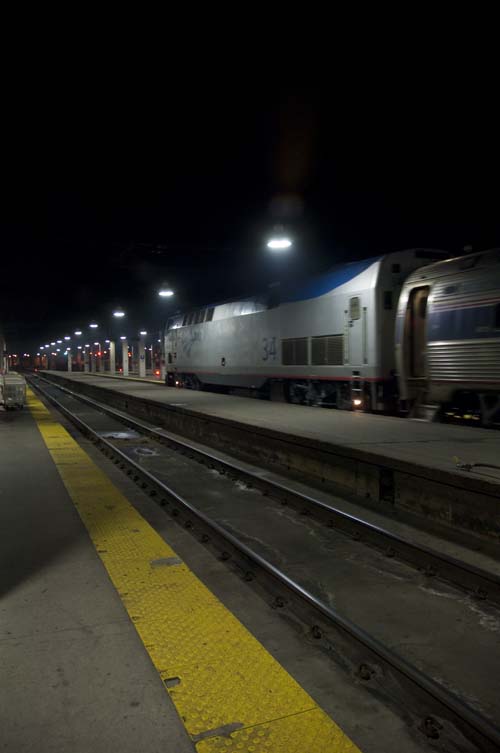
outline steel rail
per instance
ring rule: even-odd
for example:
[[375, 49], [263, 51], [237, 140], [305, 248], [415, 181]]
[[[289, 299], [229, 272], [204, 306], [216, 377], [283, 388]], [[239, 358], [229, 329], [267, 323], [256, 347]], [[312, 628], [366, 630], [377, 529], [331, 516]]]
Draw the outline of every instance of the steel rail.
[[381, 527], [332, 506], [277, 481], [266, 478], [244, 467], [236, 461], [223, 458], [165, 430], [151, 427], [140, 420], [44, 378], [38, 377], [49, 385], [139, 431], [153, 439], [167, 444], [175, 450], [189, 455], [201, 462], [226, 474], [236, 476], [244, 480], [247, 486], [259, 489], [264, 494], [350, 537], [356, 541], [376, 548], [389, 558], [394, 558], [422, 571], [426, 577], [442, 580], [470, 593], [479, 600], [486, 600], [500, 607], [500, 577], [483, 569], [404, 538]]
[[[145, 488], [149, 487], [151, 496], [161, 495], [160, 506], [171, 505], [170, 514], [199, 537], [201, 542], [216, 548], [222, 560], [232, 560], [242, 573], [245, 580], [266, 581], [266, 593], [277, 591], [273, 604], [276, 608], [285, 608], [308, 629], [308, 636], [319, 642], [340, 662], [347, 665], [353, 674], [378, 696], [382, 695], [399, 710], [411, 727], [411, 731], [446, 753], [462, 753], [472, 751], [479, 753], [491, 753], [500, 751], [500, 729], [458, 697], [320, 600], [238, 539], [125, 454], [37, 384], [32, 385], [110, 456]], [[286, 593], [286, 602], [281, 596]]]

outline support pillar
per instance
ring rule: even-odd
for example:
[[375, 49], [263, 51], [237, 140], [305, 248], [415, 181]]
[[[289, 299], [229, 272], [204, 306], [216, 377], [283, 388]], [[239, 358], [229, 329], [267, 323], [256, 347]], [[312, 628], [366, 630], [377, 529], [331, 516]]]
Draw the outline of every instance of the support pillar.
[[83, 359], [84, 357], [84, 372], [88, 374], [90, 367], [90, 362], [89, 364], [90, 359], [89, 352], [88, 350], [84, 350]]
[[92, 373], [96, 373], [96, 356], [93, 349], [91, 349], [90, 354], [90, 359], [91, 371]]
[[159, 333], [160, 343], [160, 378], [162, 382], [165, 382], [166, 376], [166, 363], [165, 342], [165, 338], [164, 333], [161, 329]]
[[109, 356], [110, 370], [110, 374], [114, 375], [116, 372], [116, 350], [114, 341], [110, 341], [108, 345], [109, 345]]
[[143, 338], [141, 337], [138, 343], [138, 349], [139, 371], [139, 378], [145, 378], [146, 374], [146, 364], [145, 347], [145, 343]]
[[122, 374], [124, 377], [129, 375], [129, 368], [128, 347], [128, 342], [122, 342]]
[[71, 372], [72, 370], [72, 354], [70, 350], [68, 350], [67, 355], [67, 368], [68, 372]]

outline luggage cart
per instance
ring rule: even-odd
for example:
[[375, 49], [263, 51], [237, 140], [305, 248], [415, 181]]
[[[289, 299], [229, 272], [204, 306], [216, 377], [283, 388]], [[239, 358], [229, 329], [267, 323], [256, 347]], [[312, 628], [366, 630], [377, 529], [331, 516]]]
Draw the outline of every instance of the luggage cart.
[[14, 372], [10, 372], [0, 377], [0, 402], [3, 403], [5, 410], [16, 409], [23, 409], [26, 403], [26, 381], [22, 376]]

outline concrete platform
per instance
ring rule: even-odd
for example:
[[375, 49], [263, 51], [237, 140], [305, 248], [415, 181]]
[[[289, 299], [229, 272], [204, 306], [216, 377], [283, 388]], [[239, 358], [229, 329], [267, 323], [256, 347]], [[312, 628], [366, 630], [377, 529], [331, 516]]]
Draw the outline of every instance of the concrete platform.
[[[308, 750], [312, 753], [341, 749], [347, 753], [359, 753], [359, 749], [338, 725], [327, 706], [332, 704], [331, 682], [343, 684], [334, 670], [325, 681], [323, 664], [294, 633], [285, 640], [283, 630], [270, 629], [272, 606], [264, 615], [261, 601], [250, 609], [253, 596], [242, 598], [239, 577], [225, 595], [239, 602], [247, 620], [252, 620], [303, 678], [297, 680], [195, 574], [159, 531], [167, 518], [157, 510], [154, 523], [148, 522], [154, 503], [147, 499], [146, 515], [140, 510], [145, 500], [131, 502], [112, 476], [117, 470], [109, 463], [105, 471], [64, 427], [34, 395], [29, 396], [30, 412], [0, 413], [0, 550], [2, 557], [0, 584], [0, 749], [14, 753], [71, 751], [156, 751], [164, 753], [213, 753], [217, 750], [254, 750], [255, 743], [274, 751]], [[334, 710], [359, 737], [369, 740], [376, 721], [392, 730], [383, 736], [390, 741], [403, 724], [395, 715], [362, 696], [353, 701], [354, 688], [341, 688], [333, 700]], [[194, 554], [204, 574], [214, 569], [208, 553]], [[302, 683], [324, 698], [326, 709], [318, 705]], [[168, 538], [181, 543], [184, 532], [170, 532]], [[184, 546], [193, 560], [192, 539]], [[369, 749], [377, 753], [383, 749], [379, 743]], [[417, 747], [408, 739], [411, 753]]]
[[402, 510], [432, 519], [437, 523], [463, 529], [496, 541], [500, 541], [500, 524], [498, 512], [500, 489], [500, 468], [478, 467], [469, 472], [457, 470], [457, 462], [500, 465], [500, 433], [496, 431], [300, 406], [167, 387], [146, 381], [57, 372], [47, 372], [49, 378], [65, 380], [75, 388], [124, 410], [156, 420], [172, 430], [246, 457], [324, 486], [330, 483], [371, 503], [379, 504], [388, 510]]
[[0, 414], [0, 749], [9, 753], [68, 753], [109, 753], [109, 749], [134, 752], [192, 753], [194, 748], [91, 542], [30, 413], [23, 411]]

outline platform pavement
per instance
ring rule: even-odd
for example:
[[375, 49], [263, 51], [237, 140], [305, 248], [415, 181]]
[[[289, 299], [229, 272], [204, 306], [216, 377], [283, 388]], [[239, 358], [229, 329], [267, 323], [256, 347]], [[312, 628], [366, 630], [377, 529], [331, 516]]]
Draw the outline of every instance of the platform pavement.
[[[454, 473], [469, 479], [474, 478], [500, 484], [500, 432], [482, 428], [416, 421], [407, 419], [297, 405], [169, 387], [146, 380], [104, 377], [93, 374], [53, 372], [57, 376], [115, 391], [169, 406], [181, 408], [210, 416], [242, 423], [351, 449], [372, 453], [382, 459], [396, 460]], [[457, 462], [472, 463], [484, 463], [498, 465], [499, 469], [477, 468], [471, 472], [457, 470]]]
[[113, 748], [125, 753], [193, 753], [194, 748], [122, 604], [101, 563], [55, 467], [29, 411], [0, 413], [0, 750], [6, 753], [89, 753], [109, 753]]
[[3, 564], [1, 571], [0, 656], [2, 683], [0, 690], [0, 748], [6, 751], [77, 751], [137, 750], [170, 753], [254, 750], [256, 745], [276, 752], [298, 750], [319, 753], [329, 750], [359, 753], [359, 749], [228, 609], [210, 592], [51, 413], [31, 392], [28, 398], [30, 413], [0, 414], [0, 467], [9, 470], [0, 476], [0, 505]]

